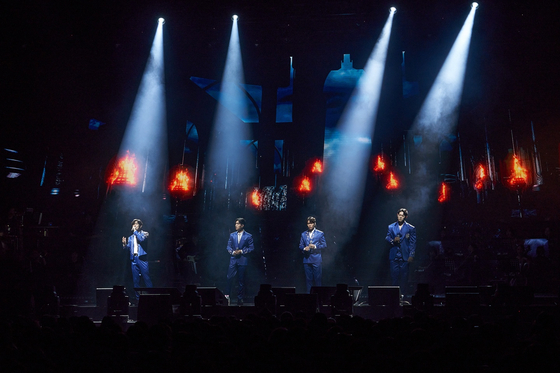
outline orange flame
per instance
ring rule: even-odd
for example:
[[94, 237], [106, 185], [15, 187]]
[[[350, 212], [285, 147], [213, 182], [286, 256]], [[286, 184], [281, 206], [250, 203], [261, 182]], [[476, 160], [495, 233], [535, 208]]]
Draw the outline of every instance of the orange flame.
[[438, 202], [442, 203], [443, 202], [447, 201], [449, 197], [448, 192], [449, 194], [447, 185], [443, 182], [442, 182], [439, 193]]
[[168, 189], [172, 197], [182, 200], [189, 198], [194, 196], [195, 189], [194, 182], [193, 173], [191, 169], [187, 166], [181, 165], [173, 167], [170, 171], [169, 176]]
[[189, 176], [186, 170], [179, 169], [176, 173], [173, 179], [170, 184], [170, 188], [169, 186], [170, 191], [179, 191], [184, 192], [189, 191]]
[[475, 177], [475, 185], [474, 185], [477, 190], [482, 190], [484, 187], [484, 183], [486, 179], [487, 175], [486, 176], [486, 171], [483, 165], [479, 164], [477, 168], [476, 174]]
[[304, 177], [301, 181], [300, 185], [298, 189], [299, 191], [304, 193], [312, 191], [311, 190], [311, 182], [309, 178], [308, 177]]
[[519, 159], [515, 154], [513, 157], [513, 171], [512, 175], [509, 180], [510, 185], [515, 186], [522, 186], [527, 184], [528, 174], [527, 170], [523, 167], [521, 165]]
[[377, 156], [377, 161], [374, 167], [374, 171], [376, 172], [380, 172], [385, 170], [385, 163], [380, 155]]
[[260, 198], [258, 189], [254, 189], [254, 190], [251, 195], [251, 201], [254, 206], [257, 207], [260, 205]]
[[395, 177], [392, 172], [390, 172], [389, 179], [389, 180], [386, 186], [386, 189], [390, 190], [395, 189], [397, 189], [399, 185], [398, 181]]
[[137, 181], [136, 174], [137, 168], [135, 156], [134, 154], [130, 155], [128, 150], [126, 156], [118, 161], [114, 167], [108, 179], [108, 183], [111, 185], [124, 184], [132, 185], [136, 185]]
[[313, 165], [311, 172], [314, 173], [322, 173], [323, 171], [323, 166], [321, 162], [322, 161], [316, 160]]

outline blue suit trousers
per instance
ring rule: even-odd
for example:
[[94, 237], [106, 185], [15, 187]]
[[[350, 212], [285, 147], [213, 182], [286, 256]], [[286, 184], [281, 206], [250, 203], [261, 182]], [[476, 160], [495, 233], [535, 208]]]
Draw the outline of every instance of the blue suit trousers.
[[245, 276], [247, 265], [240, 265], [236, 263], [230, 263], [228, 268], [227, 279], [226, 294], [230, 296], [233, 280], [237, 274], [238, 284], [238, 296], [237, 294], [238, 301], [243, 300], [245, 293]]
[[306, 278], [307, 292], [310, 293], [312, 286], [322, 286], [322, 263], [304, 263], [304, 269]]
[[390, 260], [390, 268], [392, 283], [393, 286], [400, 286], [401, 294], [406, 295], [407, 291], [408, 283], [409, 265], [408, 261], [400, 260]]
[[[152, 283], [149, 272], [149, 266], [147, 261], [141, 260], [138, 256], [134, 256], [131, 261], [131, 265], [133, 281], [134, 288], [140, 288], [140, 277], [144, 279], [145, 287], [151, 288], [153, 286]], [[139, 293], [135, 291], [136, 299], [139, 300]]]

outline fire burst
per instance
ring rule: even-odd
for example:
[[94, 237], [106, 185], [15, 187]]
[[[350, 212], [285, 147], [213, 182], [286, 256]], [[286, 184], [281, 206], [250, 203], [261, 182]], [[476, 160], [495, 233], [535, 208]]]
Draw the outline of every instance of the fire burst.
[[299, 187], [298, 190], [303, 193], [306, 193], [311, 191], [311, 182], [309, 178], [308, 177], [304, 177], [301, 182]]
[[380, 172], [385, 170], [385, 163], [380, 155], [377, 156], [377, 161], [374, 167], [374, 171], [376, 172]]
[[170, 191], [177, 191], [184, 192], [189, 191], [189, 176], [186, 170], [178, 170], [175, 176], [170, 185]]
[[136, 185], [137, 182], [136, 175], [137, 168], [135, 156], [134, 154], [130, 155], [128, 150], [126, 156], [118, 161], [116, 165], [115, 165], [109, 178], [109, 184], [114, 185], [121, 184]]
[[484, 183], [487, 177], [485, 169], [482, 165], [478, 165], [475, 177], [475, 185], [474, 185], [477, 190], [482, 190], [484, 186]]
[[513, 157], [513, 173], [509, 180], [510, 185], [513, 186], [517, 187], [527, 185], [528, 172], [525, 168], [521, 166], [519, 159], [515, 154]]
[[313, 165], [311, 172], [314, 173], [322, 173], [323, 171], [323, 167], [322, 163], [318, 160], [316, 160]]
[[397, 180], [392, 172], [390, 172], [389, 176], [389, 180], [386, 186], [386, 189], [390, 190], [395, 189], [397, 189], [399, 185], [398, 180]]
[[438, 201], [441, 203], [447, 201], [449, 197], [448, 192], [449, 194], [447, 185], [443, 182], [442, 182], [439, 193]]
[[260, 205], [260, 198], [258, 189], [254, 189], [254, 190], [251, 195], [251, 201], [254, 206], [257, 207]]

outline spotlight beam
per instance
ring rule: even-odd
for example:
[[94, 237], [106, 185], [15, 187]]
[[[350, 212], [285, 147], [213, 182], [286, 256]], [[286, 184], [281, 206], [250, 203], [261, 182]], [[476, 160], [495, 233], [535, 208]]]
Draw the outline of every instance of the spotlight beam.
[[416, 153], [415, 158], [411, 160], [415, 165], [411, 185], [417, 186], [409, 194], [410, 203], [405, 201], [402, 205], [413, 206], [417, 214], [431, 204], [431, 197], [439, 186], [438, 173], [436, 169], [438, 151], [437, 147], [443, 136], [455, 132], [458, 119], [458, 115], [464, 83], [469, 50], [476, 7], [472, 7], [463, 25], [419, 112], [412, 126], [411, 133], [422, 137], [422, 145]]
[[416, 120], [417, 128], [427, 136], [439, 135], [443, 131], [448, 131], [456, 126], [457, 118], [457, 110], [459, 106], [464, 83], [464, 77], [466, 69], [475, 11], [474, 7], [469, 14], [448, 55], [422, 107]]
[[341, 140], [338, 146], [337, 156], [325, 161], [326, 176], [325, 181], [328, 205], [322, 219], [330, 230], [341, 228], [340, 221], [345, 221], [343, 232], [336, 232], [339, 245], [343, 245], [354, 232], [359, 220], [372, 141], [378, 109], [387, 54], [393, 20], [395, 12], [391, 12], [385, 24], [354, 91], [338, 123], [338, 129], [341, 135]]
[[237, 17], [235, 15], [232, 19], [232, 27], [229, 45], [220, 88], [220, 103], [217, 107], [209, 153], [208, 165], [214, 178], [212, 182], [216, 189], [215, 198], [221, 198], [220, 193], [228, 194], [233, 186], [240, 186], [250, 182], [250, 173], [246, 171], [247, 167], [243, 167], [245, 154], [240, 149], [242, 140], [250, 139], [249, 125], [237, 119], [246, 117], [246, 95], [243, 89], [244, 78], [242, 57], [240, 45]]
[[[159, 22], [152, 46], [150, 54], [136, 97], [133, 107], [121, 145], [121, 154], [129, 149], [131, 153], [135, 153], [137, 157], [147, 157], [149, 153], [152, 159], [157, 153], [161, 153], [161, 144], [164, 140], [167, 147], [166, 129], [165, 131], [166, 119], [163, 54], [163, 23]], [[166, 153], [161, 155], [167, 157]]]
[[89, 290], [89, 284], [94, 283], [98, 286], [109, 286], [125, 282], [125, 271], [114, 264], [123, 262], [118, 258], [123, 258], [123, 250], [114, 250], [114, 239], [122, 236], [123, 228], [134, 218], [141, 218], [150, 231], [159, 233], [151, 236], [150, 258], [158, 258], [158, 248], [165, 247], [168, 225], [159, 218], [169, 212], [169, 201], [162, 201], [162, 181], [168, 155], [165, 91], [163, 41], [163, 22], [159, 21], [151, 47], [150, 54], [134, 102], [120, 147], [118, 159], [129, 152], [134, 154], [139, 163], [139, 178], [142, 182], [134, 186], [114, 189], [110, 197], [103, 206], [96, 224], [96, 232], [102, 232], [106, 240], [90, 243], [88, 250], [102, 260], [89, 264], [85, 271], [84, 280], [80, 290], [86, 294]]

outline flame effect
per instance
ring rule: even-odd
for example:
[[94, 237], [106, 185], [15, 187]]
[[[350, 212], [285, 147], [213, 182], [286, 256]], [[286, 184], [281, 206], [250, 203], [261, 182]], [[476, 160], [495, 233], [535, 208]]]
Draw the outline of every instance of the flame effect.
[[380, 172], [385, 170], [385, 163], [380, 155], [377, 156], [377, 161], [374, 167], [374, 171], [376, 172]]
[[390, 190], [398, 188], [399, 184], [398, 180], [397, 180], [392, 172], [390, 172], [389, 176], [389, 180], [386, 186], [386, 189]]
[[323, 166], [321, 162], [321, 161], [318, 160], [314, 162], [311, 172], [314, 173], [322, 173], [323, 171]]
[[308, 177], [304, 177], [301, 181], [299, 186], [298, 189], [299, 191], [304, 193], [312, 191], [311, 190], [311, 182], [309, 178]]
[[134, 154], [130, 155], [128, 150], [126, 156], [118, 161], [114, 167], [108, 179], [108, 183], [111, 185], [126, 184], [134, 186], [137, 182], [137, 177], [136, 172], [138, 167], [137, 166], [135, 156]]
[[487, 178], [486, 171], [483, 165], [479, 164], [476, 171], [475, 178], [475, 183], [474, 185], [476, 190], [481, 190], [484, 188], [484, 184]]
[[518, 187], [527, 185], [528, 174], [527, 170], [523, 167], [521, 165], [518, 157], [515, 154], [513, 157], [513, 172], [509, 180], [509, 184], [512, 186]]
[[189, 176], [186, 170], [179, 169], [176, 173], [173, 179], [170, 184], [169, 190], [172, 191], [186, 192], [189, 191]]
[[439, 193], [438, 202], [442, 203], [448, 201], [449, 197], [449, 193], [448, 188], [445, 182], [442, 182], [441, 185]]
[[259, 206], [261, 201], [258, 189], [254, 189], [254, 190], [251, 195], [251, 203], [256, 207], [258, 207]]

